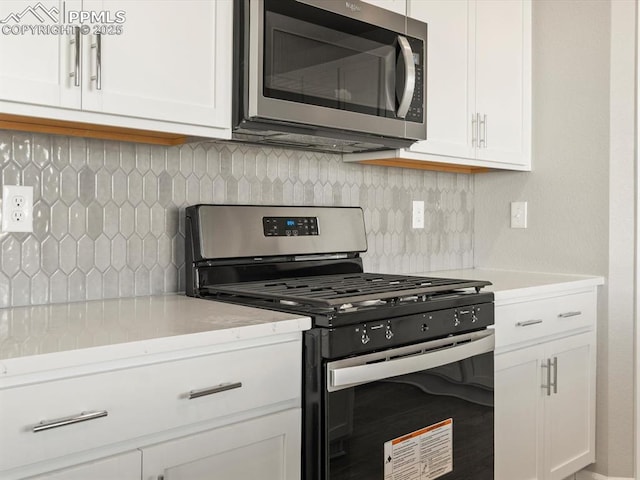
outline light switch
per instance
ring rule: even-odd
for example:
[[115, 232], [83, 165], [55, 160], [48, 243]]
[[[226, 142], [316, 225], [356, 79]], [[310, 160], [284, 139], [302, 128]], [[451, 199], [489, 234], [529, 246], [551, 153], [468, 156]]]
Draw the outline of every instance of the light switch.
[[520, 201], [518, 202], [511, 202], [511, 228], [518, 228], [522, 229], [527, 228], [527, 201]]
[[413, 201], [412, 220], [412, 229], [424, 229], [424, 201]]

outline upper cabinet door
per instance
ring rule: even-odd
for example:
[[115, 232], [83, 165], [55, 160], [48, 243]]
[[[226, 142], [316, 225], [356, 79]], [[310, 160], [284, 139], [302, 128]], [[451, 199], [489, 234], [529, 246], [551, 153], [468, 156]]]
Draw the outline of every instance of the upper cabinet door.
[[476, 153], [478, 159], [487, 161], [530, 164], [531, 134], [531, 42], [531, 3], [526, 1], [483, 0], [475, 3], [475, 85], [476, 105], [475, 110], [479, 116], [479, 147]]
[[473, 74], [473, 56], [469, 55], [470, 43], [470, 26], [473, 20], [473, 5], [466, 1], [434, 0], [412, 0], [409, 4], [409, 16], [428, 23], [427, 60], [427, 107], [427, 140], [415, 143], [410, 149], [411, 151], [467, 158], [473, 157], [471, 112], [475, 111], [474, 89], [469, 87]]
[[75, 86], [75, 78], [70, 74], [81, 76], [80, 67], [76, 68], [76, 55], [78, 47], [75, 43], [75, 35], [60, 34], [55, 30], [59, 25], [64, 3], [67, 9], [81, 10], [80, 0], [42, 0], [38, 2], [31, 2], [23, 0], [3, 0], [0, 4], [0, 82], [0, 100], [38, 105], [72, 108], [80, 108], [80, 86]]
[[109, 12], [113, 18], [118, 11], [124, 12], [124, 23], [104, 25], [99, 40], [94, 30], [87, 36], [84, 60], [90, 75], [83, 83], [84, 92], [82, 106], [83, 110], [182, 123], [228, 128], [230, 123], [232, 52], [232, 0], [203, 1], [199, 0], [132, 1], [122, 0], [85, 0], [83, 4], [84, 11]]

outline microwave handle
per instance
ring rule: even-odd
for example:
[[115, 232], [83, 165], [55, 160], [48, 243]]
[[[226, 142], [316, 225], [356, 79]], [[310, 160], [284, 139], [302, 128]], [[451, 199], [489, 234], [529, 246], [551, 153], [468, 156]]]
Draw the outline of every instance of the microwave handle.
[[404, 85], [402, 95], [399, 95], [400, 103], [396, 114], [398, 118], [405, 118], [412, 101], [415, 89], [415, 67], [413, 59], [413, 53], [406, 37], [399, 35], [397, 38], [400, 49], [400, 53], [404, 61]]
[[488, 332], [486, 335], [466, 343], [458, 344], [451, 347], [388, 361], [344, 367], [334, 368], [329, 364], [328, 369], [328, 381], [327, 390], [330, 392], [352, 387], [359, 384], [368, 383], [406, 374], [422, 371], [457, 362], [474, 356], [494, 351], [495, 345], [495, 337], [493, 332]]

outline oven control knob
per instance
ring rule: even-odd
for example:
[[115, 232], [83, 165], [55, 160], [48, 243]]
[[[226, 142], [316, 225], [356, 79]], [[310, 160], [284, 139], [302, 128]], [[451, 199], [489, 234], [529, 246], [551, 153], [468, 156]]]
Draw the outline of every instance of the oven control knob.
[[361, 341], [363, 345], [365, 345], [370, 342], [370, 338], [366, 331], [367, 330], [364, 330], [361, 337]]
[[393, 331], [392, 331], [390, 326], [388, 325], [387, 325], [385, 334], [385, 338], [388, 340], [390, 340], [394, 335]]

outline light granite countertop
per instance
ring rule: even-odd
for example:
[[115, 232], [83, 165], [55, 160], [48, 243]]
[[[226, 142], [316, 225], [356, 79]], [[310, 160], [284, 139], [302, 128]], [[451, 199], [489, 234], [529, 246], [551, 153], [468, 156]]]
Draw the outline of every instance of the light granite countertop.
[[[298, 332], [309, 329], [312, 321], [307, 317], [194, 298], [176, 294], [9, 308], [0, 309], [0, 376], [35, 370], [45, 361], [50, 368], [59, 368], [83, 362], [94, 362], [147, 355], [253, 339], [265, 336]], [[561, 294], [569, 290], [578, 290], [604, 284], [604, 277], [485, 269], [463, 269], [432, 272], [413, 273], [415, 275], [486, 280], [493, 283], [485, 289], [494, 292], [496, 305], [535, 296]]]
[[36, 358], [48, 361], [50, 366], [66, 366], [77, 362], [79, 358], [92, 362], [174, 351], [179, 349], [203, 347], [234, 341], [248, 340], [269, 335], [298, 332], [311, 328], [311, 320], [307, 317], [189, 297], [182, 295], [162, 295], [0, 309], [0, 377], [7, 372], [20, 361], [21, 368]]

